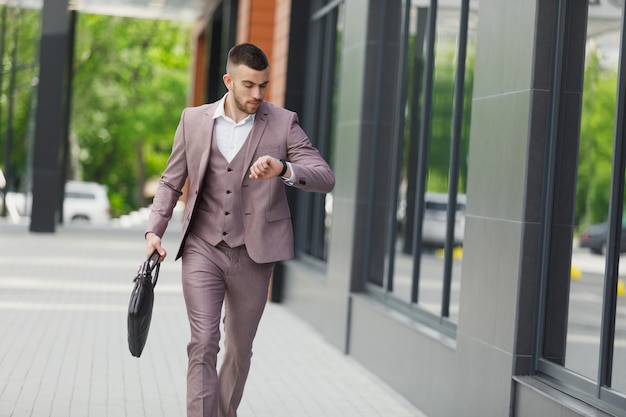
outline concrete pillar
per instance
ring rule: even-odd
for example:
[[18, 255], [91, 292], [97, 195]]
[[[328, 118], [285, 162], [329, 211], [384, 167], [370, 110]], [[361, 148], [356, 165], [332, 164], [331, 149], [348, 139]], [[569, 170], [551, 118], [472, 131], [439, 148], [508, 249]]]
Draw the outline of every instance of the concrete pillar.
[[42, 28], [40, 48], [40, 65], [33, 162], [33, 197], [30, 232], [55, 232], [56, 212], [60, 197], [61, 178], [60, 153], [65, 118], [64, 109], [64, 98], [66, 78], [66, 68], [70, 30], [70, 15], [68, 9], [68, 0], [46, 0], [43, 5], [42, 16]]

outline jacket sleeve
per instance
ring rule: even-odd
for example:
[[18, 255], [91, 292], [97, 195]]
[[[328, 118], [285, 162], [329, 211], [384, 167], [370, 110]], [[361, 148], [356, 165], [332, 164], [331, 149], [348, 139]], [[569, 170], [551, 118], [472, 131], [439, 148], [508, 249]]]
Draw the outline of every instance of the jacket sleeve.
[[327, 193], [333, 190], [335, 183], [335, 178], [332, 170], [329, 165], [320, 154], [318, 150], [313, 146], [308, 137], [299, 124], [297, 113], [292, 113], [288, 125], [288, 130], [287, 135], [288, 139], [287, 160], [291, 163], [295, 177], [293, 183], [293, 187], [306, 191]]
[[175, 133], [172, 150], [165, 169], [158, 184], [151, 209], [146, 229], [146, 232], [152, 232], [161, 237], [164, 235], [168, 223], [172, 216], [173, 210], [181, 195], [188, 174], [187, 170], [185, 138], [185, 109], [181, 115], [181, 119]]

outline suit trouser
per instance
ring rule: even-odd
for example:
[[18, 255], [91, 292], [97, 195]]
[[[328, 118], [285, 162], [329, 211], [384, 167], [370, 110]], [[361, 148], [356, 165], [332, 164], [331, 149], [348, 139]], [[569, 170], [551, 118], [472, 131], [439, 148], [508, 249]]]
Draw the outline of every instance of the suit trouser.
[[[222, 243], [215, 247], [202, 240], [195, 233], [190, 233], [185, 244], [182, 263], [182, 278], [183, 290], [191, 332], [191, 339], [188, 346], [187, 399], [187, 417], [236, 417], [236, 410], [241, 400], [251, 361], [253, 341], [266, 303], [270, 278], [275, 263], [258, 264], [250, 259], [245, 246], [231, 248]], [[217, 364], [220, 336], [220, 319], [224, 303], [224, 354], [218, 377]]]

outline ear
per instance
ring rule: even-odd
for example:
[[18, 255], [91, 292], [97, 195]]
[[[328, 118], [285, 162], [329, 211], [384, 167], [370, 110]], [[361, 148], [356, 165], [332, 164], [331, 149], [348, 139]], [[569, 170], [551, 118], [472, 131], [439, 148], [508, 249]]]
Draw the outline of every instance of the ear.
[[223, 81], [225, 85], [228, 90], [232, 90], [231, 89], [233, 81], [232, 77], [228, 74], [224, 74], [223, 77]]

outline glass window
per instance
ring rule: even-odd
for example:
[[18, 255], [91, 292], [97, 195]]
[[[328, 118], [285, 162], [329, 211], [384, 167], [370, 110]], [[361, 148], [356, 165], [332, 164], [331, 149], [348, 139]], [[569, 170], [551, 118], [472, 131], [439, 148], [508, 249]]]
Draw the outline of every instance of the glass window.
[[617, 61], [614, 57], [619, 45], [619, 27], [609, 31], [591, 23], [588, 27], [580, 134], [575, 217], [579, 235], [573, 241], [571, 282], [569, 294], [565, 363], [566, 367], [588, 378], [596, 379], [598, 375], [598, 361], [600, 342], [603, 292], [606, 258], [606, 240], [608, 233], [608, 222], [612, 151], [615, 121], [615, 94], [617, 83]]
[[381, 290], [388, 301], [406, 306], [416, 305], [418, 314], [438, 321], [441, 317], [457, 321], [466, 196], [465, 191], [475, 44], [476, 10], [470, 10], [469, 3], [458, 0], [458, 7], [448, 7], [431, 10], [428, 2], [404, 2], [399, 35], [403, 46], [400, 52], [400, 75], [397, 80], [401, 87], [397, 105], [398, 113], [395, 126], [397, 151], [392, 166], [398, 167], [398, 172], [392, 178], [394, 209], [389, 211], [390, 223], [386, 262], [384, 268], [371, 262], [369, 281], [375, 291]]
[[[332, 153], [335, 128], [336, 100], [342, 36], [343, 2], [335, 2], [327, 5], [318, 1], [312, 16], [309, 44], [309, 53], [307, 60], [316, 64], [308, 66], [310, 72], [307, 76], [307, 85], [305, 109], [302, 123], [305, 130], [322, 155], [332, 167], [334, 163]], [[296, 246], [298, 252], [320, 260], [327, 259], [327, 244], [332, 215], [332, 194], [306, 193], [299, 193], [297, 197]]]
[[[626, 134], [625, 130], [626, 92], [626, 69], [623, 64], [624, 44], [620, 44], [623, 30], [623, 12], [617, 2], [590, 2], [586, 5], [557, 1], [556, 18], [579, 27], [580, 22], [567, 21], [566, 16], [587, 16], [587, 34], [585, 44], [576, 45], [576, 35], [565, 29], [554, 37], [562, 36], [563, 57], [556, 56], [553, 66], [580, 54], [575, 50], [585, 48], [584, 79], [578, 126], [571, 122], [579, 117], [568, 113], [567, 94], [556, 94], [555, 83], [551, 87], [553, 101], [564, 109], [556, 122], [556, 137], [548, 137], [548, 147], [553, 140], [557, 149], [550, 162], [560, 187], [571, 185], [569, 159], [573, 159], [571, 135], [578, 139], [578, 152], [574, 164], [576, 182], [571, 188], [575, 192], [573, 197], [553, 184], [547, 198], [555, 203], [544, 202], [544, 233], [549, 236], [543, 256], [547, 267], [540, 278], [546, 293], [540, 308], [542, 334], [537, 372], [557, 378], [559, 387], [610, 412], [626, 409], [626, 302], [624, 298], [624, 268], [622, 251], [626, 251], [626, 218], [624, 214], [624, 169], [626, 165]], [[573, 71], [562, 71], [555, 81], [569, 87], [581, 81], [568, 78]], [[571, 229], [564, 213], [572, 213]], [[588, 7], [587, 13], [580, 13], [582, 7]]]

